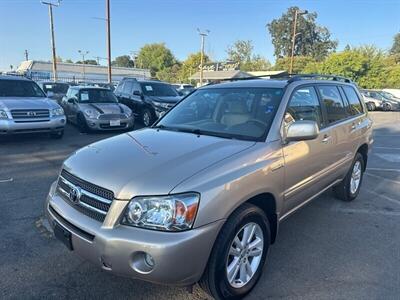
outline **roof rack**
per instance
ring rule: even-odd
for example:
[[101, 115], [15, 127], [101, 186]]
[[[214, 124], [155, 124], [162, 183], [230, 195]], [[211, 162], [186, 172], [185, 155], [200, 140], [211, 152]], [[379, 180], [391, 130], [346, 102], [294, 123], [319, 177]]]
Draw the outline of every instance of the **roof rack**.
[[281, 78], [286, 78], [288, 79], [288, 83], [295, 82], [295, 81], [307, 79], [312, 80], [325, 80], [338, 81], [348, 83], [355, 83], [350, 79], [342, 76], [326, 74], [287, 74], [282, 76], [276, 75], [277, 76], [272, 76], [270, 77], [274, 79]]

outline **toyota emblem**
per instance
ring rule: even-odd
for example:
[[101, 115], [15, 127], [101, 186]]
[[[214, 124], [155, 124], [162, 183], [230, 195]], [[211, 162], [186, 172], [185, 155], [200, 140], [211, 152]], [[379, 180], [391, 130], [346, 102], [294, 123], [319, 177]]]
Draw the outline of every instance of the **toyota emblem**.
[[80, 202], [81, 194], [82, 194], [81, 189], [80, 187], [73, 187], [70, 189], [69, 196], [70, 201], [74, 203], [74, 204], [78, 204]]

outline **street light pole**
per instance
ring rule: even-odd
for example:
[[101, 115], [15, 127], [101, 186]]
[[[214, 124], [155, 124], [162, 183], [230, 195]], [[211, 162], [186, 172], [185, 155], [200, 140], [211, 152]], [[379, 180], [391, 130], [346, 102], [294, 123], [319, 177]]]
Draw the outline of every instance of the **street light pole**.
[[110, 0], [106, 0], [106, 21], [107, 27], [107, 49], [108, 69], [108, 83], [110, 84], [112, 83], [112, 79], [111, 58], [111, 39], [110, 20]]
[[85, 55], [89, 54], [89, 51], [85, 51], [79, 50], [78, 51], [81, 55], [82, 56], [83, 70], [83, 81], [85, 81]]
[[290, 67], [289, 74], [292, 74], [293, 72], [294, 53], [295, 51], [295, 42], [297, 34], [296, 32], [297, 28], [297, 25], [298, 15], [304, 15], [308, 13], [308, 11], [307, 10], [303, 11], [296, 9], [295, 12], [293, 28], [292, 45], [291, 54]]
[[53, 9], [52, 11], [53, 6], [59, 7], [60, 3], [61, 0], [58, 0], [56, 3], [41, 1], [41, 3], [47, 5], [49, 10], [50, 27], [51, 33], [51, 37], [52, 55], [53, 75], [53, 81], [56, 81], [57, 79], [57, 68], [55, 40], [54, 30], [53, 15]]
[[204, 51], [205, 37], [211, 32], [208, 30], [204, 31], [206, 32], [201, 32], [200, 29], [197, 29], [198, 32], [201, 38], [201, 51], [200, 68], [200, 81], [199, 83], [201, 87], [203, 84], [203, 71], [204, 55]]

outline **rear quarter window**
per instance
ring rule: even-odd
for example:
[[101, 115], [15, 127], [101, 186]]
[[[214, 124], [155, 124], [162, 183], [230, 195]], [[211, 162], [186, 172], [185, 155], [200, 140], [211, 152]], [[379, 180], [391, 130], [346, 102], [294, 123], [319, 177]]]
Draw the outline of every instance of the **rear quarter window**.
[[347, 86], [342, 86], [343, 89], [347, 99], [349, 102], [349, 110], [351, 115], [356, 115], [364, 113], [364, 110], [358, 95], [354, 89], [354, 88]]

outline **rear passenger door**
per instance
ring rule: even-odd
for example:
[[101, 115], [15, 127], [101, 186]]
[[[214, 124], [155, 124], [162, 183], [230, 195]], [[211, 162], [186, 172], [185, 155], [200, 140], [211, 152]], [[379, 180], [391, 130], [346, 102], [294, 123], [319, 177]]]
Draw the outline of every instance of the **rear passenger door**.
[[283, 126], [288, 127], [294, 122], [305, 120], [315, 121], [318, 125], [321, 131], [318, 137], [314, 140], [290, 142], [283, 147], [285, 166], [285, 211], [289, 212], [297, 207], [323, 189], [328, 183], [325, 177], [321, 176], [333, 161], [331, 155], [334, 150], [334, 146], [330, 130], [326, 128], [327, 124], [324, 118], [322, 109], [318, 94], [313, 85], [298, 87], [292, 94], [286, 112]]

